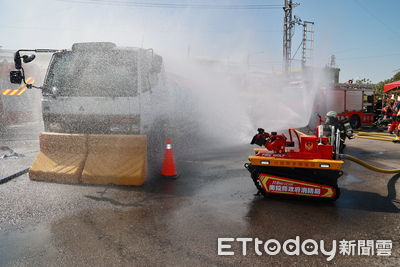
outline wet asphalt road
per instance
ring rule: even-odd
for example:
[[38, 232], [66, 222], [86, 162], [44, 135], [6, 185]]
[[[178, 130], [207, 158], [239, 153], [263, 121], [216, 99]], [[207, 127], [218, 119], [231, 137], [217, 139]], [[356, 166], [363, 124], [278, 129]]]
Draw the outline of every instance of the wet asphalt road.
[[[195, 150], [186, 155], [176, 154], [180, 177], [175, 180], [158, 177], [159, 162], [153, 163], [150, 178], [144, 187], [89, 186], [34, 182], [24, 175], [0, 186], [0, 266], [56, 266], [100, 266], [123, 265], [127, 266], [250, 265], [305, 265], [400, 266], [400, 193], [399, 176], [371, 172], [348, 161], [345, 165], [345, 175], [339, 180], [342, 191], [340, 199], [334, 203], [320, 202], [280, 198], [265, 199], [254, 195], [256, 190], [243, 165], [252, 148], [245, 143], [241, 146], [211, 149], [207, 152]], [[233, 245], [234, 256], [217, 256], [217, 237], [249, 237], [264, 240], [274, 238], [282, 242], [297, 235], [303, 240], [310, 238], [324, 241], [330, 246], [333, 240], [379, 240], [388, 239], [393, 241], [392, 257], [337, 255], [328, 263], [325, 256], [288, 256], [281, 253], [275, 256], [255, 254], [254, 245], [249, 247], [247, 256], [241, 256], [241, 246]], [[40, 125], [24, 125], [16, 127], [1, 135], [1, 143], [26, 156], [21, 158], [0, 160], [2, 175], [28, 166], [33, 159], [38, 143], [35, 136], [41, 129]], [[358, 139], [348, 142], [348, 153], [385, 168], [400, 168], [400, 144]]]

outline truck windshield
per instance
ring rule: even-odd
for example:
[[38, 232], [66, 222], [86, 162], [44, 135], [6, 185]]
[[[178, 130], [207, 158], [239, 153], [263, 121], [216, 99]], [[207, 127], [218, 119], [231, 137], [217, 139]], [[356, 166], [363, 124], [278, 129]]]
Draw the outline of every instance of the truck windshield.
[[44, 94], [51, 94], [54, 87], [55, 87], [59, 96], [86, 96], [109, 97], [125, 97], [137, 95], [137, 76], [136, 53], [133, 51], [122, 51], [114, 50], [100, 53], [92, 52], [65, 52], [54, 55], [50, 65], [45, 85]]

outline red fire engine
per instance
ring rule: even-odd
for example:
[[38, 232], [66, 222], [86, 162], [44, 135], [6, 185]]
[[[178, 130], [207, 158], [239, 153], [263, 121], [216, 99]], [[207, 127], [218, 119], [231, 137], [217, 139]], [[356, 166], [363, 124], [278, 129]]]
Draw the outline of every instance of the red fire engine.
[[332, 89], [324, 89], [322, 94], [317, 97], [316, 102], [316, 112], [322, 115], [327, 111], [332, 110], [338, 112], [338, 118], [341, 119], [347, 118], [349, 121], [353, 129], [356, 129], [366, 125], [372, 125], [375, 120], [376, 111], [375, 106], [376, 98], [374, 92], [374, 85], [372, 84], [335, 83]]

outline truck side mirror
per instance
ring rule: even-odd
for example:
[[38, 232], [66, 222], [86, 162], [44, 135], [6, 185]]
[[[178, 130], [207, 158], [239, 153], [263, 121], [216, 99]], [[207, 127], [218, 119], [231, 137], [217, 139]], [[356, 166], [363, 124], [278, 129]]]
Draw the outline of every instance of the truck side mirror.
[[24, 63], [28, 63], [34, 60], [35, 59], [35, 55], [33, 54], [29, 55], [26, 55], [22, 56], [23, 60]]
[[23, 76], [21, 71], [19, 70], [15, 71], [11, 71], [10, 74], [10, 82], [14, 84], [21, 84], [23, 79]]

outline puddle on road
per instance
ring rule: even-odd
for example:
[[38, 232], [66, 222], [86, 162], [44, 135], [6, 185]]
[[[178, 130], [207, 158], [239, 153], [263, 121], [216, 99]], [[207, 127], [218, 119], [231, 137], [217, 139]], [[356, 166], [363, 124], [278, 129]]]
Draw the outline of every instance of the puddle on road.
[[24, 155], [16, 152], [12, 149], [7, 146], [1, 146], [0, 149], [2, 152], [0, 156], [0, 159], [7, 159], [11, 158], [15, 159], [17, 158], [24, 157]]
[[344, 174], [342, 178], [338, 180], [338, 182], [340, 186], [349, 185], [355, 183], [363, 182], [362, 181], [362, 179], [361, 179], [349, 174], [345, 175]]
[[47, 226], [43, 225], [38, 226], [33, 228], [29, 228], [22, 232], [18, 231], [8, 232], [0, 232], [0, 266], [8, 265], [11, 263], [20, 262], [33, 256], [37, 257], [38, 255], [47, 254], [47, 255], [51, 253], [52, 248], [50, 244], [50, 238], [51, 234]]

